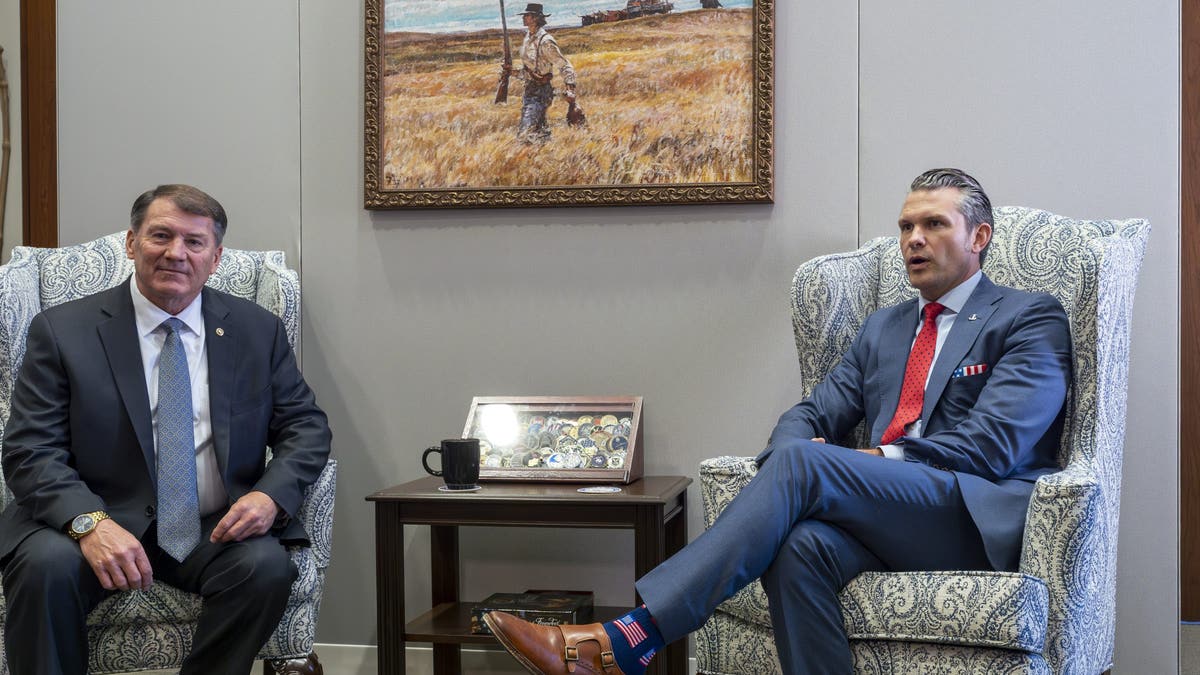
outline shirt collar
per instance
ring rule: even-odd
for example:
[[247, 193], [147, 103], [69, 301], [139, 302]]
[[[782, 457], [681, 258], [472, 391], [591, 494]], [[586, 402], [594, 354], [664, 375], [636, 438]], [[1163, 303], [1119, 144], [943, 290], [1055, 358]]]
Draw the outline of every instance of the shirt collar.
[[[978, 285], [982, 277], [982, 271], [978, 270], [973, 275], [936, 300], [944, 306], [946, 311], [958, 314]], [[923, 314], [924, 308], [930, 301], [919, 295], [919, 313]]]
[[[172, 316], [145, 298], [138, 287], [136, 278], [130, 280], [131, 296], [135, 312], [135, 320], [139, 336], [144, 337], [157, 330], [164, 321]], [[202, 309], [202, 292], [186, 307], [178, 314], [174, 316], [182, 321], [189, 330], [197, 335], [201, 335], [203, 330]]]

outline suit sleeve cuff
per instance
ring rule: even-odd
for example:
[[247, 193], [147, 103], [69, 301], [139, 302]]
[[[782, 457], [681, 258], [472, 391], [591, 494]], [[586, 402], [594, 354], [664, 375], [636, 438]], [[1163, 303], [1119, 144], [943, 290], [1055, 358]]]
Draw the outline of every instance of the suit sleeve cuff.
[[905, 455], [903, 446], [894, 444], [884, 445], [878, 446], [882, 452], [884, 457], [893, 460], [897, 460], [901, 461], [905, 460]]

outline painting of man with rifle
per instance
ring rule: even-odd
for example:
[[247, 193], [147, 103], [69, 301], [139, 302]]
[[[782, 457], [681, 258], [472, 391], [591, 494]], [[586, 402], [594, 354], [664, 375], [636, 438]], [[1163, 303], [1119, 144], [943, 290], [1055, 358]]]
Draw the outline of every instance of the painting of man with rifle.
[[[600, 204], [770, 200], [772, 183], [773, 7], [767, 0], [722, 0], [723, 9], [703, 10], [698, 0], [551, 0], [545, 3], [508, 0], [366, 0], [365, 207], [370, 208]], [[586, 22], [598, 13], [618, 13], [622, 20]], [[586, 98], [588, 117], [585, 123], [579, 101]]]
[[[555, 38], [546, 31], [547, 16], [541, 3], [529, 3], [521, 15], [526, 32], [520, 52], [522, 67], [517, 76], [524, 82], [524, 93], [518, 137], [527, 144], [549, 141], [551, 134], [547, 119], [547, 111], [555, 94], [552, 82], [555, 69], [560, 73], [565, 89], [564, 95], [572, 110], [578, 110], [576, 99], [576, 73], [571, 63], [563, 54]], [[502, 83], [514, 72], [511, 60], [507, 59], [502, 65]], [[505, 31], [505, 48], [508, 53], [508, 35]]]

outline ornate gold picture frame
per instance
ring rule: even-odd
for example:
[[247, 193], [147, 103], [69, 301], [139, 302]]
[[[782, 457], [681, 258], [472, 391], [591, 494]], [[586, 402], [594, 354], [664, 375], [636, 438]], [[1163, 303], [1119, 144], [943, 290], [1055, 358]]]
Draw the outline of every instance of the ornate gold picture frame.
[[[370, 209], [626, 205], [772, 202], [773, 195], [774, 0], [560, 0], [534, 4], [499, 0], [365, 0], [365, 62], [364, 207]], [[502, 63], [511, 63], [511, 77], [502, 76]]]

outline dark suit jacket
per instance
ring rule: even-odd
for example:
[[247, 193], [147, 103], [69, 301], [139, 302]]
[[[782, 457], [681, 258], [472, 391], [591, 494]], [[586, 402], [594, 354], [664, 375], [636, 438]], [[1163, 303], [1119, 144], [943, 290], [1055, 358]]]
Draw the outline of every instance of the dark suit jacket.
[[[128, 280], [117, 287], [45, 310], [34, 318], [29, 329], [26, 354], [13, 393], [11, 414], [4, 435], [3, 470], [15, 499], [0, 516], [0, 561], [31, 533], [44, 526], [61, 530], [78, 514], [105, 509], [116, 522], [140, 539], [154, 519], [156, 506], [156, 463], [149, 404]], [[326, 418], [299, 372], [280, 319], [254, 303], [205, 287], [202, 292], [209, 376], [209, 391], [215, 453], [231, 503], [253, 489], [269, 494], [290, 517], [299, 509], [304, 489], [318, 478], [329, 455], [331, 437]], [[309, 539], [298, 521], [291, 518], [277, 534], [283, 542], [306, 544]], [[266, 446], [273, 450], [273, 461], [264, 465]]]
[[[1061, 434], [1065, 396], [1070, 383], [1071, 345], [1068, 320], [1059, 302], [1051, 296], [996, 286], [985, 275], [959, 313], [931, 372], [924, 399], [922, 438], [901, 438], [906, 460], [953, 472], [995, 568], [1016, 569], [1025, 515], [1035, 479], [1057, 469], [1055, 460]], [[878, 444], [896, 409], [912, 339], [920, 322], [917, 299], [878, 311], [868, 317], [844, 358], [815, 389], [810, 397], [783, 414], [759, 460], [760, 465], [778, 445], [820, 436], [833, 442], [846, 437], [859, 421], [865, 419], [873, 445]], [[955, 369], [980, 364], [988, 366], [981, 374], [952, 377]]]

